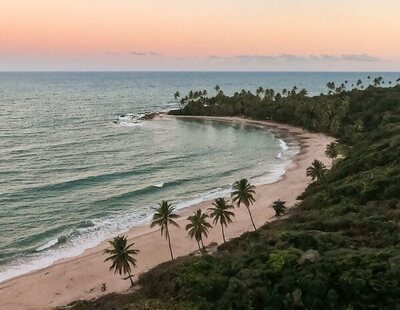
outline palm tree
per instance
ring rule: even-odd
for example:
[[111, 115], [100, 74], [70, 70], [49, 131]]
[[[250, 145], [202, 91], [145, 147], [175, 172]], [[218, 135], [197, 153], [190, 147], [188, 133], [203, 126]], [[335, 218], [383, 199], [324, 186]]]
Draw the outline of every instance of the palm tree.
[[336, 144], [333, 142], [329, 144], [328, 143], [325, 153], [325, 155], [331, 159], [333, 165], [333, 161], [338, 155], [338, 153], [336, 148]]
[[383, 79], [380, 75], [378, 78], [374, 78], [373, 82], [375, 87], [380, 86], [383, 81]]
[[333, 92], [334, 91], [336, 87], [335, 88], [335, 83], [333, 82], [328, 82], [326, 85], [330, 92]]
[[217, 84], [214, 88], [214, 89], [218, 94], [220, 90], [220, 86]]
[[307, 96], [308, 93], [306, 89], [305, 90], [304, 88], [300, 90], [299, 94], [304, 97]]
[[274, 100], [273, 99], [275, 95], [275, 91], [272, 89], [265, 89], [264, 91], [265, 95], [265, 99], [266, 98], [270, 100]]
[[275, 216], [278, 217], [284, 214], [286, 210], [286, 205], [285, 207], [286, 202], [284, 201], [278, 200], [274, 202], [273, 201], [272, 207], [275, 211]]
[[255, 201], [253, 194], [255, 194], [255, 186], [251, 185], [247, 179], [242, 179], [238, 181], [236, 181], [233, 185], [233, 192], [231, 193], [232, 201], [237, 203], [237, 206], [240, 207], [241, 203], [245, 205], [247, 209], [253, 226], [255, 230], [257, 229], [254, 223], [252, 215], [249, 208], [251, 204], [253, 204]]
[[235, 208], [227, 202], [224, 198], [219, 198], [214, 200], [216, 201], [211, 205], [215, 206], [207, 209], [213, 212], [210, 213], [210, 217], [213, 218], [213, 222], [214, 226], [218, 221], [220, 223], [222, 232], [223, 240], [225, 244], [226, 241], [224, 231], [224, 226], [227, 227], [228, 223], [232, 223], [232, 221], [231, 217], [234, 217], [234, 213], [228, 210]]
[[124, 280], [129, 278], [132, 286], [134, 286], [131, 273], [131, 265], [134, 269], [136, 266], [136, 260], [135, 256], [139, 253], [139, 250], [134, 249], [130, 248], [134, 245], [134, 243], [127, 245], [127, 236], [117, 236], [111, 241], [109, 241], [112, 247], [111, 249], [106, 249], [103, 254], [109, 254], [110, 256], [104, 260], [106, 261], [112, 261], [112, 266], [111, 264], [110, 270], [114, 270], [114, 274], [118, 272], [120, 275], [124, 274], [128, 274], [128, 277], [124, 278]]
[[177, 90], [174, 95], [175, 100], [177, 100], [180, 96], [180, 94]]
[[208, 229], [213, 227], [205, 220], [208, 218], [208, 214], [202, 213], [201, 209], [198, 209], [194, 214], [194, 215], [188, 217], [187, 219], [190, 223], [186, 225], [186, 230], [188, 231], [188, 235], [193, 239], [194, 237], [197, 242], [198, 246], [200, 252], [203, 252], [205, 248], [204, 246], [203, 239], [203, 235], [208, 238]]
[[316, 180], [315, 179], [319, 180], [323, 179], [326, 172], [327, 172], [327, 168], [326, 167], [322, 162], [318, 160], [314, 160], [311, 166], [307, 168], [306, 175], [312, 178], [312, 181]]
[[258, 97], [259, 95], [264, 93], [264, 91], [263, 87], [259, 86], [261, 87], [257, 88], [256, 93]]
[[170, 235], [168, 225], [170, 224], [174, 226], [179, 227], [179, 225], [173, 220], [179, 217], [180, 216], [174, 213], [175, 209], [168, 201], [163, 201], [159, 203], [159, 207], [157, 208], [152, 220], [151, 227], [153, 227], [157, 225], [161, 227], [161, 235], [164, 235], [164, 231], [165, 232], [165, 236], [168, 242], [168, 244], [172, 260], [174, 259], [172, 250], [171, 243]]

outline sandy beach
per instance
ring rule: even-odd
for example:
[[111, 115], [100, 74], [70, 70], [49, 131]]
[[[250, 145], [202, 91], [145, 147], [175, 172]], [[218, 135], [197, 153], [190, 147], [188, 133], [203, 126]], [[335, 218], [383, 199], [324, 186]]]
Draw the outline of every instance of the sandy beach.
[[[0, 309], [48, 309], [64, 305], [79, 299], [92, 299], [111, 292], [126, 292], [130, 287], [129, 281], [122, 280], [120, 276], [109, 271], [109, 264], [104, 262], [103, 250], [108, 247], [108, 242], [104, 242], [94, 248], [87, 250], [81, 255], [77, 257], [57, 262], [49, 267], [0, 283]], [[238, 118], [208, 118], [222, 121], [239, 122], [264, 127], [284, 139], [296, 139], [300, 146], [300, 152], [293, 158], [293, 162], [287, 167], [286, 172], [277, 182], [256, 187], [256, 203], [251, 207], [256, 225], [259, 226], [275, 219], [273, 209], [269, 207], [273, 201], [280, 199], [286, 201], [288, 206], [296, 204], [296, 198], [307, 186], [310, 182], [305, 173], [306, 169], [314, 159], [319, 159], [330, 167], [330, 161], [324, 154], [327, 144], [333, 141], [333, 138], [320, 134], [311, 133], [291, 126], [264, 121], [257, 121]], [[135, 242], [135, 248], [140, 250], [137, 267], [134, 271], [135, 277], [160, 263], [170, 259], [169, 251], [164, 237], [160, 235], [160, 229], [147, 226], [134, 227], [127, 233], [130, 242]], [[172, 245], [175, 256], [180, 256], [188, 254], [196, 250], [197, 246], [196, 242], [188, 237], [184, 228], [186, 224], [185, 218], [195, 210], [199, 208], [206, 209], [211, 206], [211, 202], [204, 202], [185, 209], [180, 212], [181, 217], [178, 221], [180, 229], [172, 227], [171, 231]], [[252, 226], [246, 208], [235, 209], [234, 222], [226, 228], [226, 235], [227, 239], [236, 237], [247, 231], [252, 230]], [[222, 238], [219, 226], [210, 231], [209, 239], [205, 240], [206, 245], [213, 242], [222, 243]], [[104, 293], [101, 288], [104, 283], [107, 289]]]

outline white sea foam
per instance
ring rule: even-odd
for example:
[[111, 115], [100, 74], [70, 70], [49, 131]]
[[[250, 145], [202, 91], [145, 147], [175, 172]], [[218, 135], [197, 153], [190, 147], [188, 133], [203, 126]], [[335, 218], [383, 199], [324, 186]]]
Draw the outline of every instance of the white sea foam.
[[[16, 260], [11, 265], [1, 266], [0, 273], [0, 282], [36, 270], [44, 268], [49, 266], [58, 260], [77, 256], [83, 253], [86, 249], [91, 248], [99, 244], [103, 241], [125, 232], [134, 226], [143, 225], [150, 222], [154, 206], [148, 206], [139, 210], [134, 209], [124, 212], [111, 212], [109, 217], [102, 219], [97, 219], [93, 220], [93, 226], [77, 229], [67, 237], [66, 242], [59, 242], [59, 239], [54, 239], [37, 248], [38, 253], [29, 257], [29, 261], [25, 259]], [[220, 197], [227, 196], [231, 190], [230, 186], [225, 188], [217, 188], [198, 195], [190, 199], [175, 202], [176, 208], [181, 209], [210, 200]], [[161, 183], [155, 185], [161, 186]]]
[[54, 239], [41, 246], [36, 249], [38, 252], [29, 257], [29, 260], [23, 258], [15, 261], [12, 264], [1, 266], [0, 271], [0, 282], [35, 270], [47, 267], [56, 261], [61, 259], [68, 258], [80, 255], [87, 249], [95, 246], [99, 244], [104, 240], [111, 238], [118, 234], [123, 233], [133, 226], [142, 225], [150, 221], [150, 212], [151, 208], [148, 207], [143, 210], [133, 210], [113, 214], [108, 218], [93, 220], [93, 226], [84, 228], [80, 228], [73, 232], [67, 237], [66, 242], [59, 242], [61, 239]]
[[135, 122], [123, 121], [118, 122], [120, 123], [115, 124], [116, 126], [121, 127], [138, 127], [142, 125], [143, 124]]
[[282, 152], [278, 153], [278, 156], [277, 154], [276, 158], [281, 159], [283, 159], [283, 157], [286, 151], [289, 150], [289, 147], [285, 141], [281, 139], [278, 139], [280, 147], [282, 150]]
[[58, 238], [56, 239], [54, 239], [49, 241], [43, 245], [38, 247], [36, 250], [37, 251], [42, 251], [51, 247], [57, 244], [59, 240]]
[[285, 173], [285, 169], [286, 165], [285, 166], [279, 165], [277, 165], [273, 167], [272, 171], [266, 174], [260, 176], [254, 177], [250, 179], [251, 183], [255, 185], [261, 185], [273, 183], [279, 180], [281, 176]]
[[154, 184], [153, 186], [158, 188], [162, 188], [164, 186], [164, 182], [159, 182], [161, 183]]
[[285, 141], [281, 139], [279, 139], [279, 143], [281, 148], [282, 148], [283, 151], [285, 151], [289, 149], [289, 147]]
[[137, 114], [129, 113], [125, 115], [118, 116], [116, 120], [113, 121], [113, 124], [118, 127], [136, 127], [141, 126], [142, 122], [141, 123], [140, 118], [144, 116], [146, 114]]
[[193, 198], [176, 203], [176, 207], [177, 209], [181, 209], [189, 207], [200, 203], [218, 198], [227, 196], [229, 195], [231, 191], [231, 187], [229, 186], [224, 187], [226, 188], [219, 188], [213, 189], [204, 193], [199, 194]]

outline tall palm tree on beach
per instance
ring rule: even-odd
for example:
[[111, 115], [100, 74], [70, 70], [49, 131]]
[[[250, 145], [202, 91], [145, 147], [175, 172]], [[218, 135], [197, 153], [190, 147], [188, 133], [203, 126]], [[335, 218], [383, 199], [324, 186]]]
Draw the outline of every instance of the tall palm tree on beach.
[[140, 251], [136, 249], [133, 249], [134, 243], [127, 245], [127, 236], [116, 236], [113, 240], [108, 242], [111, 244], [111, 248], [104, 251], [104, 254], [110, 255], [105, 260], [105, 262], [112, 261], [112, 266], [111, 264], [110, 270], [114, 270], [114, 274], [118, 272], [120, 275], [125, 274], [123, 275], [129, 274], [124, 280], [129, 278], [132, 287], [134, 283], [132, 279], [131, 267], [135, 268], [137, 261], [135, 257]]
[[204, 213], [202, 213], [201, 209], [198, 209], [194, 214], [194, 215], [188, 217], [187, 219], [190, 223], [186, 225], [186, 230], [188, 231], [188, 235], [193, 239], [193, 238], [197, 241], [198, 247], [200, 252], [203, 252], [205, 248], [203, 241], [203, 236], [208, 238], [208, 229], [213, 227], [212, 226], [211, 224], [207, 222], [208, 215]]
[[224, 243], [226, 242], [224, 230], [224, 226], [227, 227], [228, 223], [232, 223], [232, 219], [230, 218], [234, 217], [234, 213], [228, 210], [233, 209], [235, 208], [227, 202], [224, 198], [217, 198], [219, 199], [215, 199], [214, 203], [211, 205], [215, 206], [207, 209], [211, 211], [210, 216], [212, 219], [213, 217], [213, 223], [214, 225], [219, 222], [221, 226], [222, 234]]
[[159, 207], [157, 208], [152, 220], [151, 227], [153, 227], [157, 225], [161, 227], [161, 235], [164, 235], [164, 232], [167, 240], [170, 252], [171, 257], [172, 261], [174, 259], [172, 250], [170, 234], [169, 229], [169, 225], [172, 225], [176, 227], [180, 226], [173, 220], [178, 218], [180, 216], [174, 213], [175, 209], [168, 201], [163, 201], [159, 203]]
[[320, 180], [324, 178], [325, 173], [327, 172], [327, 168], [326, 167], [322, 162], [318, 160], [314, 160], [312, 163], [312, 165], [307, 168], [306, 173], [307, 176], [312, 178], [312, 181], [316, 180]]
[[214, 89], [218, 94], [220, 90], [220, 86], [217, 84], [214, 88]]
[[338, 153], [336, 147], [336, 143], [332, 142], [333, 143], [328, 144], [325, 153], [325, 155], [331, 159], [333, 165], [333, 161], [338, 155]]
[[255, 186], [251, 185], [247, 179], [244, 178], [235, 182], [233, 185], [233, 192], [231, 193], [232, 201], [236, 203], [239, 208], [241, 204], [244, 204], [247, 209], [253, 226], [255, 231], [257, 229], [254, 223], [254, 221], [249, 207], [255, 202], [255, 199], [253, 195], [255, 194]]
[[177, 100], [180, 96], [180, 94], [177, 90], [174, 95], [175, 100]]

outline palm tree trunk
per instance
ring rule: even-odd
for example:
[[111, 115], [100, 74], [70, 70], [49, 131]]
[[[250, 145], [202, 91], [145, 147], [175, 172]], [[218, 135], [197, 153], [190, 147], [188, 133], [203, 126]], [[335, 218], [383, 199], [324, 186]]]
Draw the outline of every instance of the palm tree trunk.
[[251, 220], [252, 224], [254, 228], [254, 230], [258, 230], [257, 229], [255, 225], [251, 212], [249, 208], [249, 207], [246, 206], [247, 209]]
[[222, 234], [223, 238], [223, 242], [225, 243], [226, 242], [225, 237], [223, 224], [221, 223]]
[[205, 252], [205, 248], [202, 238], [200, 238], [201, 244], [202, 245], [202, 249], [203, 253]]
[[169, 232], [167, 227], [166, 229], [166, 233], [168, 241], [169, 248], [172, 261], [173, 260], [174, 260], [173, 254], [172, 250], [170, 237]]
[[197, 240], [197, 242], [200, 254], [202, 253], [199, 240]]
[[135, 286], [134, 285], [134, 283], [132, 279], [132, 275], [131, 275], [130, 271], [128, 271], [128, 275], [131, 283], [131, 287]]

